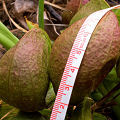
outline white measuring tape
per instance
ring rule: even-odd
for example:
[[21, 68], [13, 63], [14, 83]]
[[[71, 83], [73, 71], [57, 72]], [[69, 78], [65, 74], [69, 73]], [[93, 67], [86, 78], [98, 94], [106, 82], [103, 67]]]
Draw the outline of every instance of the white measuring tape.
[[119, 8], [120, 6], [120, 5], [118, 5], [113, 7], [101, 10], [93, 13], [87, 17], [87, 18], [80, 29], [75, 40], [69, 56], [68, 59], [61, 81], [57, 94], [56, 98], [52, 112], [50, 120], [64, 120], [66, 115], [66, 113], [69, 103], [72, 91], [75, 81], [80, 65], [84, 55], [86, 49], [91, 36], [96, 26], [102, 17], [109, 11], [113, 9]]

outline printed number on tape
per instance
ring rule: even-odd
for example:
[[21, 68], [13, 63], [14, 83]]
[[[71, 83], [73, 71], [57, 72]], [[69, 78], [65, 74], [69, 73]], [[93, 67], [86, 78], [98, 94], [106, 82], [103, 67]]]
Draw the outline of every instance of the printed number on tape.
[[66, 115], [67, 107], [68, 109], [69, 102], [71, 95], [74, 84], [79, 68], [84, 55], [86, 49], [91, 36], [96, 26], [102, 17], [109, 11], [113, 9], [120, 8], [120, 5], [118, 5], [116, 6], [102, 10], [98, 11], [93, 13], [89, 16], [87, 18], [80, 29], [75, 40], [73, 45], [65, 68], [64, 71], [61, 81], [56, 98], [52, 112], [50, 120], [64, 120]]

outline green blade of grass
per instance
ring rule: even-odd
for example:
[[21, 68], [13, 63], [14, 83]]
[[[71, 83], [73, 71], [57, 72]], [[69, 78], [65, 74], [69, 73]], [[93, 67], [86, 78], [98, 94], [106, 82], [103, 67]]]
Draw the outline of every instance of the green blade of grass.
[[9, 38], [12, 42], [16, 44], [19, 40], [16, 36], [14, 36], [4, 24], [0, 21], [0, 33]]
[[8, 49], [7, 50], [11, 48], [16, 44], [14, 43], [7, 37], [1, 33], [0, 34], [0, 44], [2, 44], [4, 48]]
[[44, 29], [44, 0], [39, 0], [39, 10], [38, 23], [40, 28], [43, 29]]

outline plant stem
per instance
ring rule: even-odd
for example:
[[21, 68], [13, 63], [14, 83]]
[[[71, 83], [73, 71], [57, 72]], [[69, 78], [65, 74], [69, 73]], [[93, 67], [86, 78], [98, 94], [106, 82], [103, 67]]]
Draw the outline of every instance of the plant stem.
[[43, 29], [44, 29], [44, 0], [39, 0], [39, 9], [38, 22], [40, 28]]
[[103, 84], [103, 82], [99, 85], [98, 90], [104, 95], [106, 95], [108, 92]]
[[106, 95], [100, 100], [99, 101], [92, 105], [91, 109], [94, 111], [98, 108], [100, 107], [98, 106], [100, 106], [111, 96], [117, 91], [120, 89], [120, 83], [118, 84]]
[[12, 42], [16, 44], [19, 40], [17, 37], [12, 34], [4, 24], [0, 21], [0, 33], [9, 38]]
[[2, 44], [4, 48], [8, 49], [7, 50], [11, 48], [16, 44], [12, 42], [11, 39], [10, 39], [6, 36], [1, 33], [0, 34], [0, 44]]

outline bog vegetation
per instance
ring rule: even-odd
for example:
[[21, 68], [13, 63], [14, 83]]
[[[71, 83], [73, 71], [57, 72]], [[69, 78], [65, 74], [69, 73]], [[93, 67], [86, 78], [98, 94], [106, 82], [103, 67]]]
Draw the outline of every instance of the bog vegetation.
[[[53, 0], [49, 1], [40, 0], [36, 1], [32, 0], [2, 0], [0, 3], [1, 8], [0, 11], [0, 46], [1, 44], [0, 53], [0, 120], [49, 120], [62, 75], [71, 49], [78, 32], [85, 20], [91, 13], [103, 9], [119, 4], [119, 1], [115, 0]], [[65, 120], [120, 120], [120, 113], [119, 115], [120, 107], [120, 59], [120, 29], [119, 25], [120, 21], [120, 11], [118, 8], [107, 13], [100, 21], [97, 25], [91, 37], [84, 56], [76, 79]]]

